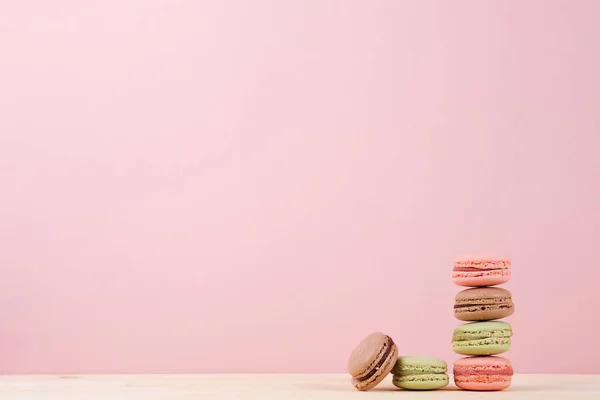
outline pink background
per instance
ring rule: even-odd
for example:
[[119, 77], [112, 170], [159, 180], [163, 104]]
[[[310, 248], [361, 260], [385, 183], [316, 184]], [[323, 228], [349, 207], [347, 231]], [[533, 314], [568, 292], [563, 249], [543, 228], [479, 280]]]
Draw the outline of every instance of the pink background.
[[393, 336], [403, 354], [424, 354], [455, 360], [449, 339], [457, 322], [451, 313], [456, 288], [450, 279], [453, 258], [463, 253], [494, 250], [512, 256], [515, 274], [507, 286], [516, 298], [513, 349], [508, 353], [518, 372], [600, 373], [599, 324], [600, 138], [600, 1], [178, 1], [172, 0], [0, 1], [0, 373], [117, 372], [344, 372], [349, 352], [364, 335], [379, 329]]

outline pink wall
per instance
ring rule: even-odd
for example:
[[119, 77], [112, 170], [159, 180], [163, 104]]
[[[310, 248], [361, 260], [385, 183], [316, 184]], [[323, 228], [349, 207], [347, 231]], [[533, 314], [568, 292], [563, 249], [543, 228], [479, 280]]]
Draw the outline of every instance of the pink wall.
[[344, 371], [351, 348], [368, 332], [381, 329], [394, 337], [402, 353], [438, 355], [452, 362], [453, 296], [458, 290], [450, 280], [453, 256], [483, 250], [506, 253], [514, 258], [514, 277], [509, 284], [516, 301], [512, 358], [518, 372], [600, 372], [599, 324], [600, 150], [600, 3], [596, 1], [433, 2], [429, 1], [181, 1], [169, 0], [0, 2], [0, 373], [137, 372]]

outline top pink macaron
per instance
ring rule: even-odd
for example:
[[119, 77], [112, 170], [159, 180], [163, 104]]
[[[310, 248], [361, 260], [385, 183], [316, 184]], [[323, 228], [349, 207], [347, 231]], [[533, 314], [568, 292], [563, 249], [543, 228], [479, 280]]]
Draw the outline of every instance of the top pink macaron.
[[508, 257], [493, 255], [468, 255], [455, 259], [452, 277], [454, 283], [460, 286], [477, 287], [493, 286], [505, 283], [509, 281], [511, 274], [511, 261]]

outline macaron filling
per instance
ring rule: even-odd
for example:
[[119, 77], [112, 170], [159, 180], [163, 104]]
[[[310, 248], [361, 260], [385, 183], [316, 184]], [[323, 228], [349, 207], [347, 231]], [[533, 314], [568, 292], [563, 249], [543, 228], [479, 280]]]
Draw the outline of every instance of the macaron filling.
[[491, 269], [485, 270], [481, 269], [477, 269], [473, 271], [458, 271], [455, 269], [452, 275], [453, 278], [460, 277], [471, 277], [494, 276], [510, 276], [511, 274], [510, 269]]
[[474, 365], [465, 367], [454, 366], [454, 376], [461, 376], [466, 375], [470, 376], [481, 375], [502, 375], [513, 376], [513, 370], [512, 366], [508, 365], [481, 365], [479, 366]]
[[493, 309], [504, 309], [514, 307], [511, 299], [505, 298], [506, 299], [483, 300], [478, 303], [460, 303], [454, 305], [454, 309], [458, 309], [478, 307], [478, 309], [483, 310], [495, 308]]
[[466, 261], [455, 261], [454, 266], [454, 271], [484, 270], [503, 269], [507, 269], [511, 267], [511, 262], [507, 260], [470, 260]]
[[453, 271], [465, 272], [469, 272], [485, 270], [489, 270], [502, 269], [500, 268], [485, 268], [467, 267], [454, 267]]
[[448, 376], [442, 372], [441, 374], [426, 374], [404, 375], [395, 375], [393, 379], [398, 382], [419, 381], [448, 381]]
[[401, 375], [407, 375], [411, 374], [413, 375], [436, 374], [443, 374], [446, 372], [446, 368], [440, 367], [431, 366], [423, 365], [402, 365], [398, 366], [395, 366], [391, 373]]
[[479, 311], [489, 310], [494, 309], [507, 309], [515, 306], [510, 302], [505, 302], [507, 303], [499, 304], [491, 304], [487, 303], [481, 304], [462, 304], [454, 305], [454, 309], [459, 310], [464, 309], [475, 308]]
[[470, 347], [474, 347], [496, 345], [501, 345], [499, 346], [510, 345], [510, 338], [497, 338], [489, 338], [483, 339], [473, 340], [453, 341], [453, 347], [455, 348]]
[[512, 335], [512, 329], [501, 329], [499, 330], [483, 330], [479, 331], [465, 332], [455, 331], [453, 337], [453, 341], [470, 341], [487, 339], [492, 338], [510, 338]]
[[511, 375], [503, 375], [497, 374], [499, 375], [455, 375], [454, 379], [456, 383], [488, 383], [507, 382], [511, 382]]

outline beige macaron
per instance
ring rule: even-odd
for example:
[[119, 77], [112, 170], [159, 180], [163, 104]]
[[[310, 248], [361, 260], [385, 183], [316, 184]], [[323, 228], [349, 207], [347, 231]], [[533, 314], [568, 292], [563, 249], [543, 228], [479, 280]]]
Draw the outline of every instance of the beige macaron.
[[463, 290], [456, 295], [455, 300], [454, 312], [457, 319], [464, 321], [484, 321], [504, 318], [514, 314], [514, 307], [511, 292], [503, 288], [495, 287], [482, 287], [480, 288], [474, 288]]
[[392, 370], [398, 357], [398, 350], [396, 345], [390, 337], [380, 332], [375, 332], [364, 338], [352, 352], [348, 361], [348, 371], [352, 377], [351, 382], [353, 386], [359, 390], [364, 391], [371, 389], [378, 385]]

